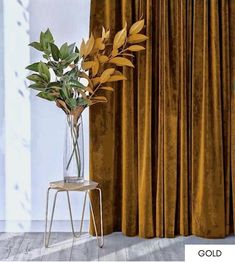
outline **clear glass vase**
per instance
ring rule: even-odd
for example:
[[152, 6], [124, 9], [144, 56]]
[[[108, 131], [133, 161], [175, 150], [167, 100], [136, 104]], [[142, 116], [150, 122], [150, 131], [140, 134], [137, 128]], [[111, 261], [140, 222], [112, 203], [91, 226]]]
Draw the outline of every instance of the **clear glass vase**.
[[69, 183], [71, 182], [76, 183], [83, 182], [84, 180], [84, 148], [83, 129], [82, 116], [80, 116], [77, 122], [78, 123], [75, 123], [73, 115], [68, 115], [66, 121], [65, 139], [64, 154], [63, 165], [64, 177], [64, 181]]

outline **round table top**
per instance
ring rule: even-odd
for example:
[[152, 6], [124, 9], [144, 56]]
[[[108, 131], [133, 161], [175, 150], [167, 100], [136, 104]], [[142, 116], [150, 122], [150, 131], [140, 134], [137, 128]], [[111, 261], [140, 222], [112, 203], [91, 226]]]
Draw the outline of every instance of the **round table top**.
[[70, 182], [72, 183], [65, 182], [62, 180], [60, 181], [50, 182], [50, 188], [59, 190], [72, 191], [84, 191], [91, 190], [97, 188], [98, 184], [99, 183], [89, 180], [85, 180], [82, 182]]

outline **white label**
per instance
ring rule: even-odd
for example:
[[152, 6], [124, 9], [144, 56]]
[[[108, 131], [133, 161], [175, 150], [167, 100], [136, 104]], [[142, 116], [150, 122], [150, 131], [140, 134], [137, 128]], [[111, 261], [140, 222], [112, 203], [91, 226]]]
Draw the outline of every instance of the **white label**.
[[185, 245], [185, 262], [201, 262], [199, 261], [205, 262], [209, 261], [211, 262], [215, 261], [216, 262], [234, 262], [235, 260], [235, 245]]

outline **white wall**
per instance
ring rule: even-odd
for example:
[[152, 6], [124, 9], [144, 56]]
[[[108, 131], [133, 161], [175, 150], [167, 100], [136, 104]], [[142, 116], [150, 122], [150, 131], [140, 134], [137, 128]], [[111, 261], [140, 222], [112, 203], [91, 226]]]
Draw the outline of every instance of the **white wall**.
[[[4, 118], [4, 80], [3, 76], [4, 68], [3, 60], [4, 56], [3, 47], [4, 47], [3, 38], [4, 33], [3, 30], [3, 26], [0, 26], [0, 186], [5, 184], [4, 173], [4, 136], [3, 138], [4, 132], [3, 126]], [[5, 202], [5, 187], [3, 186], [0, 189], [0, 207], [3, 207]], [[0, 1], [0, 25], [3, 25], [3, 1]], [[2, 208], [0, 208], [0, 219], [4, 217], [5, 217], [5, 210]]]
[[[32, 160], [31, 164], [32, 178], [32, 220], [43, 219], [44, 214], [45, 190], [47, 188], [49, 181], [54, 181], [62, 179], [63, 173], [62, 174], [63, 167], [62, 165], [65, 120], [63, 111], [58, 109], [54, 103], [43, 101], [31, 94], [31, 156]], [[29, 9], [30, 17], [30, 35], [31, 41], [38, 39], [41, 30], [45, 30], [49, 27], [54, 36], [56, 41], [60, 44], [66, 41], [70, 43], [76, 42], [80, 42], [83, 37], [87, 38], [89, 31], [89, 24], [90, 0], [31, 0]], [[84, 119], [85, 149], [86, 163], [85, 174], [88, 178], [88, 153], [89, 147], [88, 136], [89, 132], [88, 127], [88, 109], [84, 114]], [[64, 210], [67, 211], [66, 203], [61, 201], [59, 210], [55, 215], [55, 219], [65, 219]], [[75, 218], [80, 214], [81, 201], [79, 201], [80, 196], [76, 195], [72, 196], [73, 206], [77, 208]], [[37, 51], [31, 51], [31, 62], [39, 60], [39, 56]], [[87, 213], [85, 218], [89, 219]]]
[[[29, 93], [25, 81], [26, 76], [25, 65], [30, 62], [30, 55], [26, 44], [30, 41], [28, 32], [29, 28], [27, 7], [28, 5], [28, 0], [21, 1], [20, 3], [16, 1], [7, 1], [3, 0], [4, 46], [4, 133], [4, 178], [5, 200], [4, 211], [6, 220], [23, 220], [29, 221], [23, 224], [20, 221], [17, 225], [21, 228], [29, 226], [29, 222], [31, 218], [31, 178], [30, 139], [30, 106]], [[6, 223], [6, 230], [11, 230], [8, 223]]]
[[[18, 120], [18, 127], [30, 125], [30, 133], [27, 138], [29, 140], [30, 156], [29, 156], [31, 172], [29, 177], [24, 173], [25, 165], [20, 165], [16, 171], [20, 173], [20, 181], [22, 185], [26, 184], [28, 192], [20, 202], [21, 207], [27, 209], [27, 216], [21, 212], [17, 212], [17, 208], [15, 208], [15, 215], [11, 212], [9, 219], [22, 220], [43, 220], [45, 211], [45, 198], [46, 190], [50, 181], [62, 180], [63, 176], [63, 168], [62, 164], [64, 140], [65, 117], [63, 112], [52, 102], [45, 101], [38, 98], [31, 91], [30, 96], [30, 105], [27, 112], [30, 118], [25, 120], [22, 114]], [[28, 31], [26, 30], [30, 42], [38, 40], [40, 32], [45, 30], [49, 27], [53, 34], [57, 43], [70, 42], [80, 42], [82, 37], [87, 38], [89, 30], [89, 22], [90, 0], [30, 0], [28, 7], [24, 5], [29, 0], [5, 0], [4, 2], [22, 6], [22, 15], [19, 20], [11, 21], [9, 12], [4, 14], [10, 24], [14, 25], [20, 21], [21, 25], [27, 22], [29, 27]], [[19, 54], [30, 54], [30, 60], [31, 64], [41, 58], [38, 51], [28, 49], [27, 45], [23, 42], [22, 37], [17, 37], [13, 29], [7, 31], [4, 24], [4, 40], [6, 45], [7, 37], [11, 35], [13, 38], [12, 48], [15, 48]], [[85, 141], [85, 175], [88, 179], [89, 163], [88, 159], [89, 145], [89, 141], [88, 110], [83, 113]], [[67, 205], [65, 196], [60, 195], [58, 201], [58, 207], [55, 214], [55, 220], [61, 220], [68, 219]], [[71, 197], [72, 203], [74, 210], [74, 218], [79, 219], [81, 213], [82, 199], [82, 195], [74, 193]], [[6, 206], [3, 202], [6, 195], [6, 183], [0, 185], [1, 209], [0, 216], [0, 220], [6, 219]], [[17, 180], [17, 175], [9, 177], [7, 173], [0, 176], [1, 181], [10, 180], [12, 186]], [[18, 195], [14, 193], [8, 203], [8, 210], [14, 210], [14, 201]], [[19, 59], [18, 64], [28, 64], [27, 57], [23, 58], [22, 55], [16, 55], [15, 60]], [[4, 60], [5, 69], [8, 68], [8, 74], [14, 73], [11, 66], [13, 62]], [[12, 111], [7, 114], [11, 115], [19, 110], [12, 106]], [[8, 154], [11, 160], [13, 159], [12, 167], [14, 168], [15, 163], [11, 153]], [[29, 14], [29, 22], [26, 21], [23, 13]], [[27, 230], [27, 228], [18, 223], [19, 230], [22, 229]], [[89, 219], [88, 208], [84, 219]], [[4, 165], [0, 160], [0, 171]], [[22, 158], [22, 154], [18, 157], [19, 163]], [[11, 92], [15, 92], [13, 88], [9, 93], [9, 99]], [[4, 141], [1, 141], [1, 146], [4, 146]], [[21, 85], [24, 91], [24, 87], [22, 81]], [[26, 190], [22, 190], [22, 196]], [[6, 114], [4, 118], [9, 118]], [[6, 53], [6, 47], [3, 52]], [[14, 145], [8, 148], [12, 149]], [[11, 8], [11, 12], [15, 13]], [[8, 199], [10, 194], [8, 192]]]

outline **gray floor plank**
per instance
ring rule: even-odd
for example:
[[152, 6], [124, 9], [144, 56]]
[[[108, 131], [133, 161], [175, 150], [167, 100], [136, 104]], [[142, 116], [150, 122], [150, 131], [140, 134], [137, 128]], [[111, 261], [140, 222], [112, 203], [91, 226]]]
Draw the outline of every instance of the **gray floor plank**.
[[104, 247], [98, 249], [98, 255], [99, 261], [126, 261], [126, 247], [125, 249], [126, 243], [126, 237], [123, 235], [119, 233], [115, 233], [105, 236], [104, 245]]
[[16, 261], [24, 261], [33, 260], [37, 259], [41, 257], [41, 255], [43, 244], [43, 233], [26, 233], [24, 237], [24, 239], [18, 251], [18, 254], [15, 255], [13, 260]]
[[147, 261], [151, 260], [156, 261], [184, 261], [184, 244], [235, 244], [235, 236], [230, 236], [223, 239], [208, 239], [192, 236], [187, 237], [165, 238], [161, 238], [145, 239], [137, 237], [129, 237], [125, 236], [121, 233], [115, 233], [105, 236], [104, 246], [101, 250], [97, 245], [96, 238], [92, 237], [87, 234], [83, 234], [81, 238], [73, 240], [71, 233], [52, 233], [51, 238], [51, 243], [49, 248], [45, 249], [43, 245], [43, 233], [0, 233], [0, 260], [4, 260], [15, 261], [19, 260], [24, 261], [30, 260], [45, 261], [63, 260], [64, 261], [123, 261], [130, 261], [137, 260]]
[[72, 233], [52, 233], [52, 236], [49, 248], [42, 248], [42, 254], [40, 258], [37, 260], [48, 261], [69, 261], [71, 256], [71, 251], [73, 243]]
[[13, 243], [16, 237], [24, 236], [23, 235], [23, 233], [0, 233], [0, 260], [4, 260], [8, 257], [9, 257]]
[[137, 237], [130, 237], [126, 239], [126, 251], [127, 261], [144, 261], [142, 260], [149, 261], [153, 261], [154, 259], [154, 257], [151, 251], [150, 241], [152, 240], [148, 239], [145, 239]]
[[98, 248], [96, 238], [90, 236], [88, 235], [90, 234], [86, 233], [79, 238], [74, 240], [72, 249], [71, 254], [70, 260], [73, 261], [98, 261], [98, 252], [99, 246]]
[[[164, 259], [170, 261], [175, 261], [175, 260], [179, 261], [183, 261], [184, 259], [184, 237], [177, 237], [175, 238], [166, 238], [156, 239], [157, 247], [158, 245], [159, 249], [153, 252], [154, 258], [156, 261]], [[151, 242], [154, 244], [155, 244], [155, 242]]]
[[13, 260], [15, 255], [17, 254], [21, 244], [22, 243], [24, 238], [24, 234], [23, 233], [19, 234], [13, 234], [15, 233], [7, 235], [7, 238], [3, 240], [0, 240], [0, 260], [5, 260], [3, 261], [11, 260], [9, 261]]

